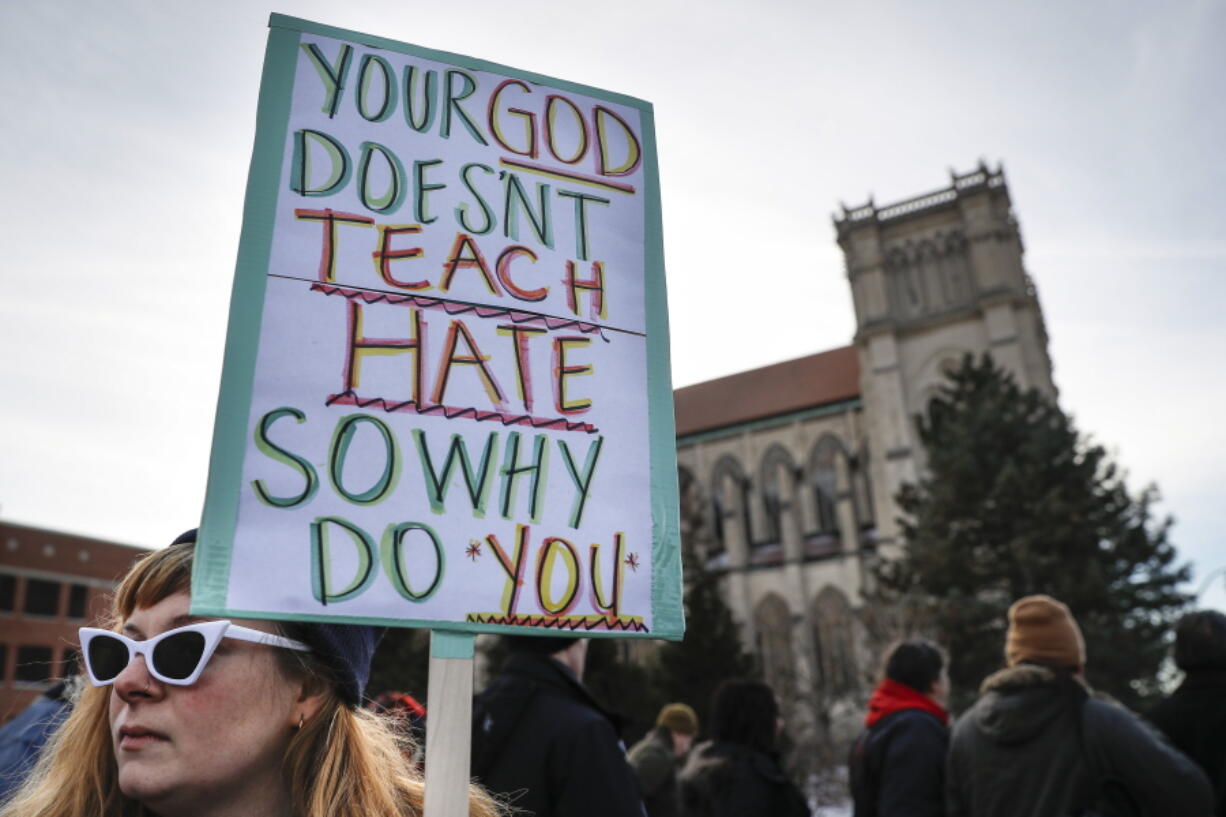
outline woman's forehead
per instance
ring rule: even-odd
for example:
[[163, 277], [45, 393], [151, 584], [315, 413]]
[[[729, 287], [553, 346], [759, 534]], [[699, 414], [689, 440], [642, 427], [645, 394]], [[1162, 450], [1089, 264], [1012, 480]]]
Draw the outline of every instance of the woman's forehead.
[[[173, 629], [197, 622], [218, 620], [217, 617], [199, 616], [192, 615], [190, 611], [191, 598], [189, 593], [181, 592], [172, 594], [150, 606], [136, 608], [123, 625], [123, 631], [145, 638]], [[267, 620], [231, 619], [233, 624], [272, 633], [280, 632], [275, 623]]]
[[[171, 594], [149, 605], [137, 606], [127, 620], [142, 619], [188, 619], [199, 622], [221, 620], [222, 617], [216, 616], [191, 614], [191, 594], [187, 591], [179, 591]], [[225, 617], [225, 619], [244, 626], [275, 632], [275, 623], [267, 620], [242, 619], [235, 617]]]
[[172, 594], [149, 606], [137, 607], [123, 624], [123, 630], [142, 634], [147, 637], [171, 629], [201, 620], [190, 615], [190, 594], [181, 592]]

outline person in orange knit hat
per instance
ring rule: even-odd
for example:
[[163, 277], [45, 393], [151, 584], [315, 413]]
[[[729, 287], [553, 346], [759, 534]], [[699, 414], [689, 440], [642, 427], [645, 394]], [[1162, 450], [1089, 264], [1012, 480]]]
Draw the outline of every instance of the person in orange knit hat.
[[1074, 616], [1064, 603], [1043, 594], [1018, 599], [1009, 609], [1005, 651], [1006, 667], [985, 679], [975, 705], [958, 719], [952, 731], [946, 774], [946, 817], [1027, 817], [1064, 814], [1139, 814], [1169, 817], [1207, 817], [1212, 811], [1213, 793], [1202, 771], [1135, 715], [1117, 703], [1094, 696], [1082, 677], [1087, 658], [1086, 644]]
[[1026, 662], [1081, 671], [1085, 664], [1086, 656], [1084, 640], [1079, 627], [1066, 605], [1048, 596], [1036, 595], [1017, 600], [1009, 611], [1009, 627], [1006, 637], [1006, 660], [1009, 667]]
[[853, 745], [849, 759], [850, 782], [856, 817], [941, 817], [944, 811], [944, 760], [948, 743], [946, 702], [950, 688], [943, 654], [937, 646], [923, 639], [913, 639], [896, 644], [887, 654], [883, 678], [870, 696], [864, 731]]
[[698, 717], [693, 708], [683, 702], [665, 704], [658, 714], [655, 728], [650, 731], [627, 752], [627, 759], [638, 777], [647, 817], [675, 817], [680, 813], [679, 790], [677, 779], [678, 766], [688, 754], [699, 727]]

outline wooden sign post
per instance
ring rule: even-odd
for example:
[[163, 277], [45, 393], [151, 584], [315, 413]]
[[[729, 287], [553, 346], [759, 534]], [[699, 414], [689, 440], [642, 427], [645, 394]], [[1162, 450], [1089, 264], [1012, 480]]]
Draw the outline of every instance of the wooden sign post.
[[431, 634], [431, 653], [429, 671], [428, 713], [425, 817], [468, 817], [468, 786], [470, 773], [471, 729], [466, 727], [471, 723], [472, 712], [474, 635], [433, 630]]

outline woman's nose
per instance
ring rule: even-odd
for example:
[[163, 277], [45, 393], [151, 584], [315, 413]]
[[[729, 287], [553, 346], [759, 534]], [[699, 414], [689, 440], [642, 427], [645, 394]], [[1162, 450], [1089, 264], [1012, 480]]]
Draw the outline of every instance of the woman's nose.
[[141, 700], [148, 700], [160, 698], [164, 693], [164, 687], [161, 682], [150, 674], [146, 663], [145, 656], [137, 655], [117, 677], [114, 683], [116, 694], [127, 703], [134, 703]]

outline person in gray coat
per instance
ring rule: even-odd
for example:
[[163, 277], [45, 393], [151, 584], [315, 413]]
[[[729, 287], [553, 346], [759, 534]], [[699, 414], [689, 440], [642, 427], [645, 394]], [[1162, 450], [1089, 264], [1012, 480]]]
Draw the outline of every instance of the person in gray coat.
[[688, 754], [698, 729], [698, 720], [695, 711], [687, 704], [676, 702], [665, 705], [659, 712], [655, 727], [628, 751], [627, 759], [637, 775], [648, 817], [677, 817], [680, 808], [677, 778], [678, 765]]
[[1083, 637], [1067, 606], [1047, 596], [1029, 596], [1010, 607], [1006, 651], [1007, 667], [984, 680], [978, 702], [959, 718], [953, 729], [946, 773], [946, 817], [1035, 817], [1042, 815], [1114, 814], [1171, 817], [1209, 817], [1213, 808], [1213, 791], [1202, 770], [1121, 705], [1094, 697], [1082, 678], [1086, 657]]

